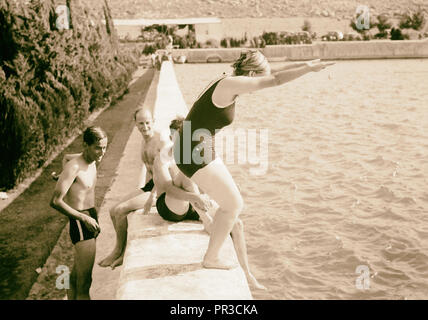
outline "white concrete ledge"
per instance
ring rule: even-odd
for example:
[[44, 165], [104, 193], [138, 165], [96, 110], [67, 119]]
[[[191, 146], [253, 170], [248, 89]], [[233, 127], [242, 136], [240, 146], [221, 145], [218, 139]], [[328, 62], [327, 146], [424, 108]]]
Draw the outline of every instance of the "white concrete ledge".
[[155, 128], [159, 130], [167, 130], [171, 121], [179, 115], [184, 117], [188, 114], [188, 109], [178, 85], [175, 74], [173, 64], [169, 61], [163, 61], [158, 82], [156, 99], [154, 103], [153, 113], [156, 121], [155, 124]]
[[[229, 270], [206, 269], [202, 267], [201, 263], [209, 241], [209, 236], [203, 229], [202, 223], [186, 221], [175, 223], [163, 220], [156, 212], [154, 207], [148, 216], [141, 215], [141, 210], [130, 214], [128, 218], [128, 241], [120, 276], [116, 299], [143, 300], [147, 299], [156, 300], [247, 300], [253, 299], [243, 271], [240, 267]], [[154, 112], [158, 129], [164, 129], [168, 128], [169, 123], [177, 114], [186, 115], [188, 111], [177, 83], [172, 63], [168, 61], [163, 63], [160, 73]], [[239, 265], [231, 238], [229, 236], [222, 249], [221, 254]]]
[[[138, 211], [128, 216], [128, 243], [120, 279], [120, 284], [116, 298], [129, 300], [142, 299], [162, 300], [166, 299], [181, 300], [233, 300], [252, 299], [251, 294], [242, 269], [238, 268], [227, 270], [206, 269], [202, 267], [201, 262], [209, 241], [209, 235], [204, 231], [201, 222], [182, 222], [176, 223], [164, 221], [154, 210], [149, 216], [144, 216]], [[222, 249], [222, 256], [238, 263], [230, 236]]]

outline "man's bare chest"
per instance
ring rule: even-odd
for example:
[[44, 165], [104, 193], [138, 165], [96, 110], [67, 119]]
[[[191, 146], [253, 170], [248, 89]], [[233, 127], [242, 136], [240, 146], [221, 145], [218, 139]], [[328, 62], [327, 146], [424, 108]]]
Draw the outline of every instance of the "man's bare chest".
[[80, 170], [77, 175], [74, 182], [75, 185], [83, 190], [89, 190], [94, 188], [96, 181], [96, 174], [97, 174], [96, 170], [95, 165], [93, 167], [89, 167], [85, 170]]

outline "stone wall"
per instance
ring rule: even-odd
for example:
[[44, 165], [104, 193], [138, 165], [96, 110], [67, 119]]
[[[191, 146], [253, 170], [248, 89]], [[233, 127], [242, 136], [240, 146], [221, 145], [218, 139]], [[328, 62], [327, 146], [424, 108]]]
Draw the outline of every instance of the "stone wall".
[[[267, 46], [266, 48], [260, 49], [270, 61], [301, 60], [319, 59], [332, 60], [373, 59], [406, 58], [428, 58], [428, 40], [376, 41], [370, 41], [327, 42], [318, 42], [308, 45], [289, 45]], [[178, 49], [173, 51], [173, 57], [176, 58], [182, 55], [186, 56], [188, 63], [225, 62], [233, 62], [245, 48], [214, 48], [212, 49]]]

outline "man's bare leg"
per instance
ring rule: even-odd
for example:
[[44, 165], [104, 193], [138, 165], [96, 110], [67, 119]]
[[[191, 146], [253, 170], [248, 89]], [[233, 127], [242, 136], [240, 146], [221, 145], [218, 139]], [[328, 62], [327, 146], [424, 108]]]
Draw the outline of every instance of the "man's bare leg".
[[112, 252], [105, 258], [101, 260], [98, 264], [102, 267], [106, 267], [110, 266], [113, 268], [122, 264], [127, 238], [127, 226], [128, 228], [127, 215], [131, 212], [143, 208], [151, 192], [144, 192], [141, 190], [136, 191], [127, 198], [132, 197], [118, 204], [111, 209], [110, 213], [113, 224], [116, 234], [116, 243], [114, 248]]
[[[75, 262], [74, 262], [70, 276], [70, 279], [69, 288], [67, 291], [67, 299], [70, 300], [75, 300], [76, 298], [76, 271]], [[76, 251], [74, 255], [75, 257], [76, 255]]]
[[89, 292], [92, 281], [92, 271], [95, 258], [96, 246], [95, 239], [90, 239], [88, 240], [80, 241], [75, 244], [75, 259], [76, 281], [76, 300], [90, 300]]

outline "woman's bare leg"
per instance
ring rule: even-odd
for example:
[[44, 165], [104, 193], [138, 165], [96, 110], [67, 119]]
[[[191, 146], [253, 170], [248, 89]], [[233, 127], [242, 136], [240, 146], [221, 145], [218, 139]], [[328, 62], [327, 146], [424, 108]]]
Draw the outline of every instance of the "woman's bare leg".
[[266, 287], [265, 287], [259, 283], [250, 271], [247, 253], [247, 250], [244, 233], [243, 224], [242, 220], [238, 218], [232, 230], [231, 234], [233, 241], [238, 260], [246, 276], [248, 283], [258, 289], [266, 290]]
[[191, 178], [202, 190], [210, 196], [210, 198], [217, 202], [219, 206], [214, 218], [209, 244], [203, 262], [203, 267], [210, 268], [229, 269], [235, 267], [234, 263], [220, 258], [219, 254], [222, 246], [227, 237], [231, 232], [236, 220], [242, 209], [243, 205], [243, 201], [238, 189], [231, 175], [223, 163], [221, 159], [217, 158], [205, 167], [197, 171]]
[[[239, 263], [245, 274], [249, 284], [257, 289], [267, 290], [265, 289], [267, 288], [260, 284], [250, 271], [247, 253], [247, 249], [245, 240], [243, 223], [241, 219], [238, 218], [231, 232], [231, 235], [237, 256]], [[212, 225], [214, 213], [207, 212], [198, 208], [199, 207], [194, 207], [195, 211], [199, 214], [204, 225], [205, 230], [210, 234], [212, 229]], [[212, 209], [216, 210], [216, 203]]]

